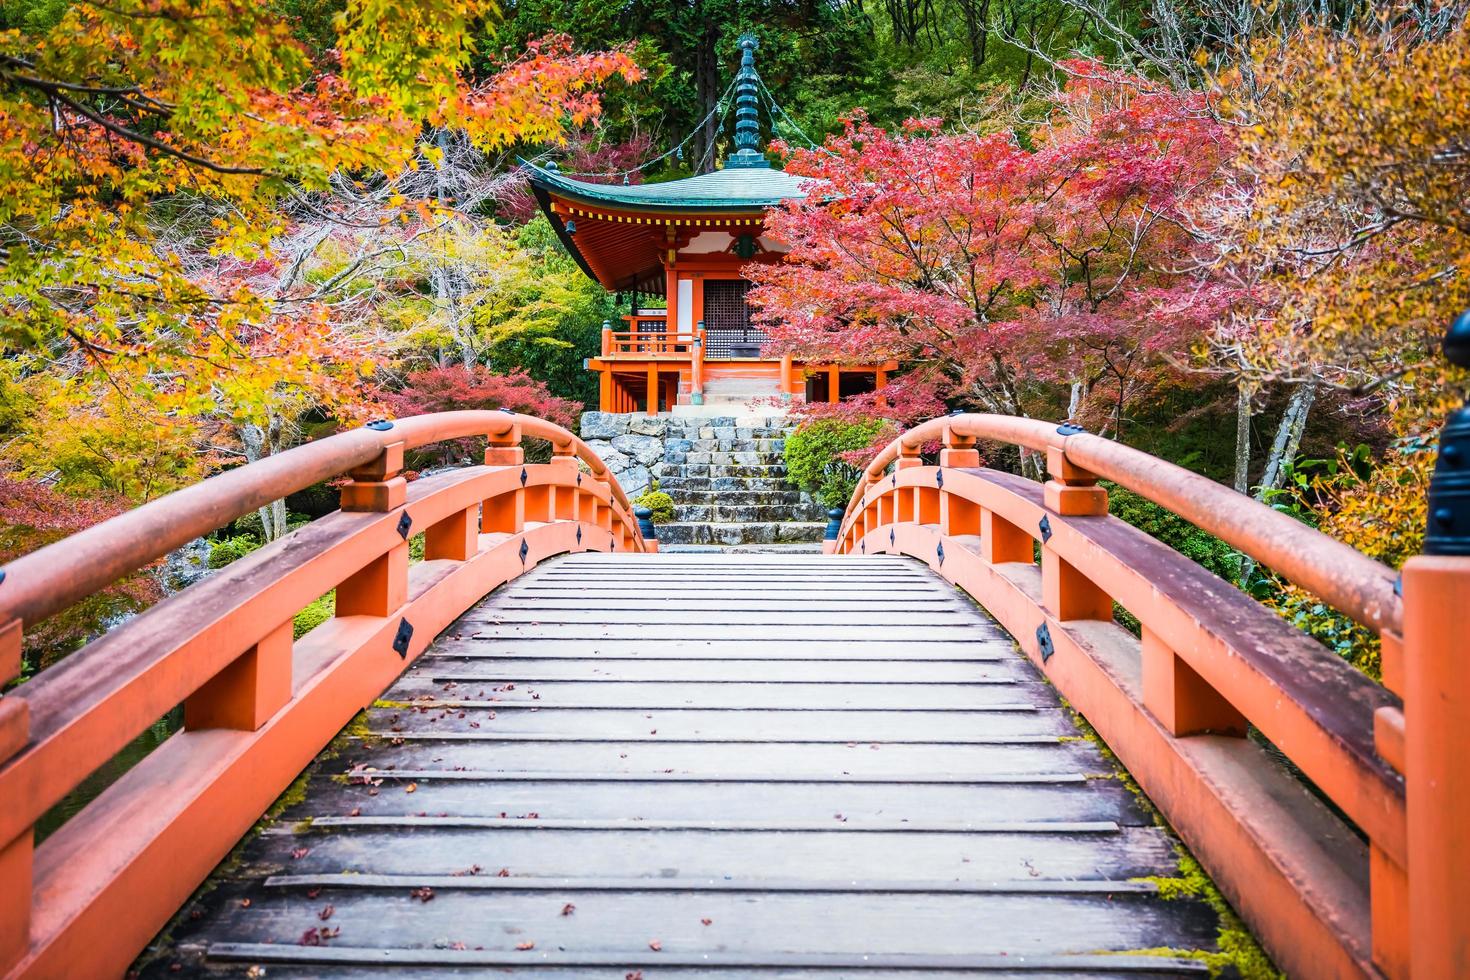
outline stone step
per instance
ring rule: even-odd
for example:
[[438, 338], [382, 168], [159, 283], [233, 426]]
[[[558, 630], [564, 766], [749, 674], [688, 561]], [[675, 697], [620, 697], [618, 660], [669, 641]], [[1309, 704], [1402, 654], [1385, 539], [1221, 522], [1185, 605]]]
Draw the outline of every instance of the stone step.
[[784, 478], [721, 476], [714, 477], [682, 475], [660, 477], [661, 488], [672, 494], [675, 490], [688, 491], [713, 491], [717, 492], [732, 491], [777, 491], [794, 489]]
[[763, 503], [740, 505], [722, 503], [710, 505], [675, 504], [674, 513], [678, 522], [732, 523], [745, 523], [819, 521], [825, 518], [825, 513], [819, 504], [801, 503]]
[[[670, 439], [668, 444], [689, 452], [705, 452], [754, 451], [780, 454], [784, 451], [785, 439], [777, 437], [756, 437], [751, 439], [718, 439], [714, 438], [686, 440]], [[682, 445], [685, 440], [691, 443], [686, 447]]]
[[803, 493], [796, 489], [774, 490], [730, 490], [724, 491], [702, 490], [688, 490], [675, 487], [667, 490], [676, 505], [715, 506], [721, 505], [742, 506], [757, 504], [778, 504], [795, 505], [809, 502]]
[[825, 531], [825, 523], [817, 522], [704, 523], [677, 522], [658, 526], [657, 531], [659, 543], [707, 545], [738, 545], [820, 541]]
[[692, 478], [697, 477], [784, 478], [786, 474], [785, 466], [768, 464], [741, 465], [737, 464], [713, 464], [689, 463], [682, 466], [682, 475]]
[[687, 464], [757, 465], [772, 466], [784, 466], [784, 457], [782, 453], [752, 451], [725, 451], [703, 452], [694, 451], [682, 454], [685, 458], [679, 461]]

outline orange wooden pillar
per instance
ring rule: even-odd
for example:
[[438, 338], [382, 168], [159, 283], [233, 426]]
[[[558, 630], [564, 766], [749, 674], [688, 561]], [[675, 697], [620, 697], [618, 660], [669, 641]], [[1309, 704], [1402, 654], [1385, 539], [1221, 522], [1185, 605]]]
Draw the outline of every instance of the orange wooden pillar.
[[780, 367], [780, 390], [782, 402], [790, 402], [792, 398], [793, 376], [793, 359], [790, 354], [782, 355]]
[[828, 402], [834, 404], [840, 402], [840, 368], [836, 365], [830, 365], [827, 372], [828, 380]]
[[1412, 977], [1470, 977], [1470, 904], [1463, 892], [1470, 878], [1470, 767], [1465, 758], [1465, 724], [1470, 715], [1470, 680], [1464, 665], [1470, 642], [1465, 613], [1470, 609], [1470, 556], [1420, 556], [1406, 563], [1403, 574], [1405, 677], [1404, 704], [1406, 802], [1408, 850], [1408, 945]]
[[657, 362], [650, 361], [647, 366], [647, 416], [657, 416], [659, 408], [659, 374]]
[[610, 369], [604, 367], [599, 373], [599, 411], [606, 412], [614, 412], [614, 391], [612, 373]]

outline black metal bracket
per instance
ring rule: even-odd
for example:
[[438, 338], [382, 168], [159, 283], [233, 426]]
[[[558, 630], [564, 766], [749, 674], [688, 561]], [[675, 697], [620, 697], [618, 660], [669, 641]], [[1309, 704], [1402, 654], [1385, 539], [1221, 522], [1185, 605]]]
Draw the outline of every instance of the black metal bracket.
[[522, 563], [525, 564], [529, 551], [528, 543], [523, 539], [520, 546], [519, 552], [519, 556]]
[[1043, 543], [1048, 542], [1053, 533], [1048, 516], [1044, 515], [1040, 520], [1038, 525]]
[[937, 545], [936, 553], [939, 564], [942, 566], [945, 558], [945, 554], [942, 542], [941, 540]]
[[576, 540], [579, 546], [580, 545], [583, 535], [582, 529], [579, 523], [576, 532]]
[[520, 474], [520, 482], [523, 487], [526, 485], [528, 478], [528, 472], [524, 466]]
[[396, 526], [397, 532], [403, 540], [408, 540], [410, 530], [413, 524], [413, 520], [407, 511], [404, 511], [401, 516]]
[[1044, 665], [1056, 653], [1047, 623], [1044, 622], [1037, 627], [1036, 636], [1039, 652]]
[[890, 531], [890, 546], [893, 547], [896, 542], [896, 534], [895, 530], [891, 528]]
[[396, 632], [392, 645], [392, 649], [399, 654], [401, 658], [406, 658], [414, 631], [413, 626], [406, 618], [402, 618]]
[[942, 468], [941, 470], [936, 471], [935, 478], [936, 482], [936, 486], [942, 489], [944, 481]]

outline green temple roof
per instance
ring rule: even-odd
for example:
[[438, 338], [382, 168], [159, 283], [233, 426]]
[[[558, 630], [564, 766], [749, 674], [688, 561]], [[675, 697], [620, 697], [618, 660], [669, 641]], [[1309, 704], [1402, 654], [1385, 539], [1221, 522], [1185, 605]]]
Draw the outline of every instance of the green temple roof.
[[673, 181], [634, 185], [592, 183], [563, 176], [552, 167], [541, 167], [525, 162], [532, 184], [541, 189], [588, 205], [660, 211], [748, 211], [775, 206], [786, 200], [804, 198], [809, 178], [797, 177], [773, 167], [730, 167], [709, 173]]
[[560, 175], [554, 163], [542, 168], [522, 160], [544, 208], [548, 192], [586, 205], [650, 211], [717, 212], [753, 211], [768, 208], [787, 200], [806, 198], [803, 186], [809, 180], [790, 175], [770, 165], [760, 148], [758, 92], [759, 80], [753, 61], [758, 42], [752, 33], [741, 36], [742, 64], [735, 80], [736, 104], [735, 150], [717, 171], [678, 180], [640, 185], [591, 183]]

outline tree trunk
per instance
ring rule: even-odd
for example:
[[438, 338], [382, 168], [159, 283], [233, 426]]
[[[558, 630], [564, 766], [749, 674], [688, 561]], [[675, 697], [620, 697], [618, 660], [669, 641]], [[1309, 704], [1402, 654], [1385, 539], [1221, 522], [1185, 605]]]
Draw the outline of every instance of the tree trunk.
[[[241, 436], [247, 462], [255, 462], [275, 454], [281, 449], [284, 425], [281, 417], [272, 411], [264, 427], [249, 423], [241, 428]], [[265, 543], [269, 543], [283, 536], [287, 530], [287, 514], [285, 500], [281, 499], [259, 508], [258, 513], [261, 519]]]
[[[1318, 382], [1313, 376], [1294, 390], [1278, 427], [1261, 481], [1254, 495], [1256, 500], [1264, 502], [1272, 491], [1278, 489], [1284, 477], [1286, 466], [1293, 461], [1298, 450], [1310, 410], [1315, 399]], [[1240, 570], [1240, 586], [1245, 587], [1257, 563], [1252, 559], [1242, 554]]]
[[1242, 375], [1237, 382], [1237, 404], [1234, 475], [1233, 487], [1236, 491], [1246, 495], [1249, 491], [1249, 471], [1251, 451], [1250, 435], [1252, 387]]
[[1285, 474], [1286, 466], [1292, 462], [1299, 447], [1309, 413], [1314, 401], [1318, 383], [1314, 377], [1296, 386], [1290, 399], [1286, 410], [1278, 426], [1262, 480], [1255, 493], [1256, 500], [1264, 501], [1270, 492], [1279, 488]]

